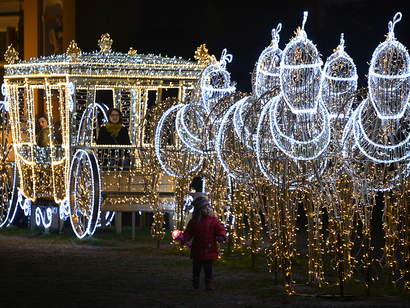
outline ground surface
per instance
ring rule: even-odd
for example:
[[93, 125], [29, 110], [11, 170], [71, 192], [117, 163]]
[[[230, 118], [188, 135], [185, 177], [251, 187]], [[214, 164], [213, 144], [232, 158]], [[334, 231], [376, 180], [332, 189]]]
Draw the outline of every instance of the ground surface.
[[[285, 297], [281, 280], [275, 285], [272, 273], [267, 270], [265, 261], [258, 262], [256, 268], [251, 268], [250, 259], [246, 256], [233, 254], [217, 261], [214, 266], [215, 284], [216, 291], [206, 291], [202, 280], [200, 290], [193, 290], [191, 284], [191, 261], [186, 253], [182, 253], [167, 241], [163, 241], [159, 249], [154, 239], [141, 243], [137, 237], [136, 241], [124, 239], [112, 246], [97, 246], [93, 239], [85, 243], [70, 237], [60, 240], [58, 235], [47, 235], [36, 233], [22, 236], [11, 235], [0, 229], [0, 266], [1, 270], [0, 291], [0, 307], [127, 307], [300, 307], [408, 307], [410, 303], [410, 296], [374, 289], [371, 298], [355, 297], [350, 301], [318, 297], [318, 293], [337, 294], [337, 289], [316, 289], [303, 283], [295, 283], [296, 296]], [[295, 264], [294, 268], [296, 272], [305, 270], [302, 265]], [[363, 288], [363, 283], [359, 282], [356, 287]], [[98, 238], [98, 229], [94, 238]]]

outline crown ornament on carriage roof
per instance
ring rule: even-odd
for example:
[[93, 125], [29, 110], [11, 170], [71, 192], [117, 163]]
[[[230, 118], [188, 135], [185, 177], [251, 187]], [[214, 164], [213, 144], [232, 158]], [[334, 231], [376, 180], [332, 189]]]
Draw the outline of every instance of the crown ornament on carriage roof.
[[69, 45], [67, 49], [66, 53], [71, 59], [75, 61], [81, 56], [82, 52], [80, 48], [78, 47], [77, 43], [73, 40], [72, 40]]
[[137, 54], [137, 50], [132, 47], [131, 46], [128, 52], [129, 55], [133, 55]]
[[111, 52], [111, 48], [113, 41], [108, 33], [102, 35], [100, 41], [99, 39], [98, 44], [101, 50], [101, 53], [107, 53]]
[[206, 48], [206, 44], [201, 44], [197, 49], [195, 52], [194, 58], [197, 60], [200, 65], [206, 65], [206, 66], [212, 63], [216, 63], [217, 61], [215, 56], [214, 55], [210, 55], [208, 49]]
[[13, 64], [19, 61], [19, 54], [15, 49], [12, 44], [7, 48], [7, 49], [4, 55], [4, 59], [9, 63], [7, 64]]

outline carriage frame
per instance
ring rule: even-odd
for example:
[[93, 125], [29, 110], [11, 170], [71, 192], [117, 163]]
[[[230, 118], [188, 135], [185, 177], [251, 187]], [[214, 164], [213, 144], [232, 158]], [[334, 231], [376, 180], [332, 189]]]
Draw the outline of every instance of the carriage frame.
[[[57, 214], [60, 220], [70, 219], [72, 227], [77, 237], [92, 235], [98, 225], [112, 219], [113, 209], [121, 209], [121, 202], [113, 202], [118, 206], [113, 206], [112, 200], [132, 195], [142, 210], [150, 208], [141, 197], [144, 193], [143, 186], [143, 165], [140, 158], [140, 152], [151, 147], [153, 140], [147, 140], [143, 122], [150, 106], [165, 98], [168, 91], [177, 96], [178, 101], [186, 101], [204, 67], [201, 63], [175, 58], [138, 54], [131, 48], [128, 53], [112, 52], [111, 47], [112, 41], [107, 33], [99, 41], [100, 51], [83, 53], [73, 41], [65, 54], [19, 61], [13, 56], [8, 57], [9, 64], [5, 66], [4, 84], [5, 98], [3, 110], [11, 135], [14, 157], [8, 164], [14, 166], [14, 176], [8, 176], [8, 185], [13, 187], [3, 204], [0, 226], [11, 224], [20, 209], [39, 225], [50, 226], [53, 214]], [[96, 145], [99, 128], [107, 121], [106, 113], [110, 107], [119, 108], [124, 115], [124, 121], [129, 130], [131, 145]], [[35, 125], [36, 117], [40, 112], [48, 116], [50, 146], [40, 147], [36, 144]], [[173, 183], [170, 177], [162, 176], [160, 191], [163, 196], [162, 204], [164, 209], [172, 210]], [[97, 94], [104, 92], [112, 93], [112, 102], [96, 102]], [[44, 200], [54, 203], [54, 207], [39, 205]], [[112, 167], [104, 165], [103, 160], [116, 161]], [[63, 138], [60, 145], [54, 137], [57, 132]], [[10, 46], [6, 53], [13, 54], [13, 50]], [[102, 207], [105, 215], [101, 217]]]

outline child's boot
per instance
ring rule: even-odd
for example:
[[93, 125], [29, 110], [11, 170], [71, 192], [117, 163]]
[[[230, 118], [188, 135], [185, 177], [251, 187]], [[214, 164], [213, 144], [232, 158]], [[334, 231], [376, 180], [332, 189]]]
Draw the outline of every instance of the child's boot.
[[213, 280], [211, 279], [207, 279], [205, 280], [206, 284], [206, 290], [214, 290], [213, 284]]
[[200, 282], [200, 278], [198, 277], [194, 277], [193, 280], [193, 288], [195, 289], [199, 289]]

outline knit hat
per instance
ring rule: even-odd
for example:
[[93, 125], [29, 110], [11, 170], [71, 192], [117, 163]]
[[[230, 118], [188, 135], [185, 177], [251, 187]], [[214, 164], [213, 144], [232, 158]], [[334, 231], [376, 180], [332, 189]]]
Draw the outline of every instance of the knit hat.
[[191, 205], [193, 206], [195, 211], [197, 211], [204, 207], [205, 206], [209, 204], [209, 202], [207, 198], [203, 196], [197, 196], [193, 201]]

